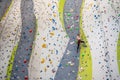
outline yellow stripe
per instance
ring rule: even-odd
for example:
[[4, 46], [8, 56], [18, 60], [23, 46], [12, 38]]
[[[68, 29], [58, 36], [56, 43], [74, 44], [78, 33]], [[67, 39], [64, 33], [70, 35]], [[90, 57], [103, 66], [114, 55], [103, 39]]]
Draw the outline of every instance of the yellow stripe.
[[119, 37], [117, 45], [117, 57], [118, 63], [119, 73], [120, 75], [120, 34], [119, 32]]
[[64, 18], [63, 20], [64, 15], [63, 17], [64, 7], [66, 0], [60, 0], [59, 3], [59, 12], [60, 20], [62, 24], [63, 29], [65, 30], [64, 23]]
[[79, 66], [79, 70], [78, 68], [79, 72], [78, 70], [77, 80], [92, 80], [92, 62], [90, 48], [89, 44], [83, 30], [82, 25], [83, 25], [82, 20], [82, 13], [85, 2], [85, 0], [83, 0], [82, 5], [80, 11], [80, 29], [81, 39], [85, 41], [85, 43], [87, 46], [88, 47], [83, 47], [85, 46], [81, 45], [80, 54], [80, 59], [79, 63], [80, 61]]
[[15, 56], [18, 46], [18, 43], [13, 49], [11, 57], [9, 61], [9, 63], [7, 69], [7, 76], [6, 80], [10, 80], [12, 69]]

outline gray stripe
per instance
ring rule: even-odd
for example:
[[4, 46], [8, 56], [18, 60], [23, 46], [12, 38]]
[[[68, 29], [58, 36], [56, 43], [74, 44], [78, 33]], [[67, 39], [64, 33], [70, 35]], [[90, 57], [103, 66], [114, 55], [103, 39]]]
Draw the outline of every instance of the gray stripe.
[[[15, 57], [14, 63], [13, 65], [13, 69], [11, 75], [11, 80], [24, 80], [25, 76], [28, 76], [28, 65], [32, 49], [31, 47], [33, 43], [35, 32], [35, 18], [34, 11], [33, 9], [34, 5], [32, 0], [21, 0], [21, 11], [22, 25], [22, 29], [21, 36], [17, 51]], [[25, 64], [25, 60], [27, 61]]]
[[[58, 69], [55, 77], [54, 80], [76, 80], [78, 70], [79, 62], [79, 51], [77, 54], [77, 44], [75, 43], [71, 44], [72, 41], [73, 43], [76, 39], [76, 37], [79, 32], [79, 27], [80, 29], [79, 24], [80, 21], [79, 20], [80, 16], [79, 18], [80, 12], [80, 8], [82, 1], [83, 0], [66, 0], [65, 6], [64, 9], [64, 18], [65, 28], [68, 35], [70, 39], [68, 43], [67, 47], [65, 51], [62, 59], [59, 66], [58, 65]], [[70, 61], [75, 64], [72, 66], [67, 62], [71, 62]], [[66, 54], [69, 49], [70, 53], [69, 55], [67, 54]], [[71, 26], [73, 27], [69, 28], [67, 27]]]

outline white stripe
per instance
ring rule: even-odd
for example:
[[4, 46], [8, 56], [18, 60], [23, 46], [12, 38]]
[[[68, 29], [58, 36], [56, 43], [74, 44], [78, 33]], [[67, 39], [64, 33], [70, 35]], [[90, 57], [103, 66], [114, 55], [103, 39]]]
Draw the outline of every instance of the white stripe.
[[[63, 31], [62, 24], [60, 21], [59, 17], [58, 4], [58, 0], [34, 0], [34, 4], [35, 14], [38, 20], [38, 28], [37, 33], [41, 34], [39, 35], [37, 35], [36, 38], [35, 43], [35, 47], [33, 52], [31, 56], [31, 59], [29, 65], [29, 79], [32, 80], [39, 80], [41, 78], [42, 78], [41, 80], [49, 80], [50, 78], [54, 78], [54, 77], [56, 73], [52, 73], [52, 69], [53, 70], [57, 71], [58, 67], [59, 64], [64, 52], [67, 45], [68, 39], [69, 38], [65, 38], [66, 33]], [[50, 37], [49, 31], [52, 31], [52, 26], [53, 26], [58, 29], [52, 32], [54, 32], [54, 36], [52, 37]], [[50, 21], [50, 17], [51, 19], [53, 18], [55, 19], [57, 23], [56, 25], [51, 22], [53, 21]], [[42, 48], [42, 44], [44, 43], [47, 44], [47, 48]], [[43, 57], [45, 60], [45, 61], [42, 65], [41, 60]], [[56, 13], [56, 17], [53, 16], [53, 11]], [[54, 11], [53, 9], [52, 11], [52, 7], [54, 4], [55, 6]], [[49, 59], [53, 60], [51, 65]], [[58, 50], [58, 54], [56, 56], [56, 50]], [[43, 39], [45, 36], [46, 41], [46, 43]], [[49, 6], [51, 7], [48, 7], [48, 5], [49, 3], [50, 4]], [[55, 42], [56, 46], [53, 45]], [[48, 64], [49, 66], [49, 68], [47, 68]], [[46, 72], [44, 71], [46, 67]], [[60, 35], [60, 36], [57, 35], [61, 34]], [[51, 45], [48, 44], [50, 43]], [[52, 52], [53, 49], [53, 54]], [[41, 71], [43, 72], [40, 72]]]
[[[12, 51], [14, 47], [15, 46], [16, 46], [20, 38], [21, 26], [21, 17], [20, 6], [21, 0], [15, 0], [12, 7], [11, 8], [9, 14], [5, 17], [7, 18], [4, 18], [1, 22], [1, 23], [4, 28], [1, 34], [0, 39], [0, 74], [1, 72], [0, 77], [3, 77], [2, 80], [6, 80], [5, 79], [6, 74], [9, 61], [9, 60], [11, 56]], [[11, 38], [11, 42], [10, 40]], [[13, 39], [13, 43], [12, 41]]]

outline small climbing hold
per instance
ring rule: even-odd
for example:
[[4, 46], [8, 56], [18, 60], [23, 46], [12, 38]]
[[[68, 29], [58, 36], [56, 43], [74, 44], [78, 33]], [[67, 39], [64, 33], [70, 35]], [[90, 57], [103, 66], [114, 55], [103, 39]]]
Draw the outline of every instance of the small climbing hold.
[[47, 46], [48, 45], [44, 44], [43, 43], [42, 48], [46, 48]]
[[45, 73], [47, 70], [47, 68], [44, 68]]
[[28, 60], [24, 59], [24, 63], [27, 63], [27, 61]]
[[28, 80], [28, 76], [26, 76], [25, 75], [24, 80]]
[[50, 32], [50, 35], [53, 36], [54, 36], [54, 32]]
[[71, 13], [67, 13], [68, 16], [71, 16]]
[[32, 33], [33, 32], [31, 28], [29, 31], [29, 33]]
[[41, 60], [42, 65], [45, 61], [45, 59], [43, 57]]
[[52, 73], [55, 73], [56, 72], [55, 69], [52, 69]]
[[47, 38], [43, 37], [43, 41], [44, 40]]

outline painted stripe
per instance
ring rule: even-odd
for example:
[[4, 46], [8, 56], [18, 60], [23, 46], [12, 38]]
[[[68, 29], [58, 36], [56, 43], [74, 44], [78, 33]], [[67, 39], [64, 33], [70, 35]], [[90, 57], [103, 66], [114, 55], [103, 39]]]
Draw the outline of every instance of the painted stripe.
[[[61, 22], [59, 18], [58, 3], [59, 5], [58, 1], [54, 0], [45, 0], [41, 1], [39, 0], [35, 0], [34, 2], [35, 14], [38, 20], [38, 23], [37, 38], [34, 42], [35, 46], [35, 49], [31, 56], [31, 59], [29, 65], [29, 71], [30, 71], [29, 75], [29, 79], [32, 80], [38, 80], [36, 79], [45, 80], [52, 80], [54, 78], [56, 71], [58, 68], [59, 62], [62, 56], [65, 49], [66, 45], [68, 41], [68, 38], [64, 37], [66, 36], [66, 34], [63, 30]], [[51, 32], [53, 33], [51, 37]], [[57, 13], [54, 13], [55, 12]], [[50, 14], [52, 15], [49, 15]], [[55, 21], [52, 21], [53, 20]], [[53, 29], [54, 28], [56, 29]]]
[[120, 34], [119, 32], [119, 37], [117, 47], [117, 59], [118, 63], [119, 73], [120, 75]]
[[[79, 63], [80, 61], [79, 65], [79, 69], [78, 73], [77, 80], [92, 80], [92, 61], [91, 56], [90, 47], [84, 32], [82, 26], [83, 26], [82, 21], [82, 17], [83, 15], [82, 14], [85, 3], [85, 0], [83, 0], [82, 5], [80, 11], [81, 12], [80, 15], [80, 29], [81, 39], [85, 41], [86, 42], [84, 46], [84, 44], [82, 45], [81, 46], [80, 55], [80, 59]], [[88, 47], [85, 47], [86, 46]]]
[[0, 18], [0, 22], [1, 21], [6, 17], [10, 10], [14, 2], [14, 0], [12, 0], [9, 7], [7, 9], [3, 16]]
[[11, 73], [13, 65], [14, 60], [16, 53], [17, 47], [18, 49], [18, 43], [13, 49], [10, 60], [9, 61], [7, 69], [7, 76], [6, 80], [10, 80]]
[[[14, 0], [12, 0], [9, 6], [6, 11], [2, 17], [0, 17], [0, 22], [5, 18], [6, 18], [6, 17], [9, 13], [12, 6], [13, 6]], [[3, 27], [0, 23], [0, 28], [1, 28], [0, 33], [0, 37], [1, 35], [4, 30], [4, 25]], [[5, 24], [6, 24], [6, 23], [5, 22]]]
[[60, 0], [59, 3], [59, 9], [58, 7], [59, 11], [59, 14], [60, 20], [62, 24], [63, 29], [65, 30], [64, 23], [63, 15], [64, 9], [64, 7], [66, 0]]
[[17, 51], [15, 57], [13, 65], [13, 69], [11, 73], [11, 78], [9, 79], [13, 80], [22, 79], [20, 80], [28, 79], [28, 65], [32, 50], [33, 40], [34, 42], [35, 29], [36, 25], [35, 27], [35, 19], [36, 21], [33, 8], [34, 7], [33, 0], [27, 0], [29, 1], [23, 0], [21, 2], [21, 9], [20, 7], [21, 11], [22, 25], [21, 37], [19, 42]]
[[[79, 59], [79, 51], [77, 51], [77, 44], [75, 43], [77, 34], [79, 33], [79, 15], [80, 11], [79, 9], [81, 5], [82, 0], [77, 1], [71, 0], [66, 0], [64, 7], [64, 23], [66, 32], [70, 40], [69, 40], [63, 56], [60, 62], [60, 66], [59, 66], [55, 77], [54, 80], [59, 80], [60, 77], [63, 80], [76, 80], [78, 69], [79, 61], [78, 57]], [[69, 51], [69, 55], [68, 53]]]

